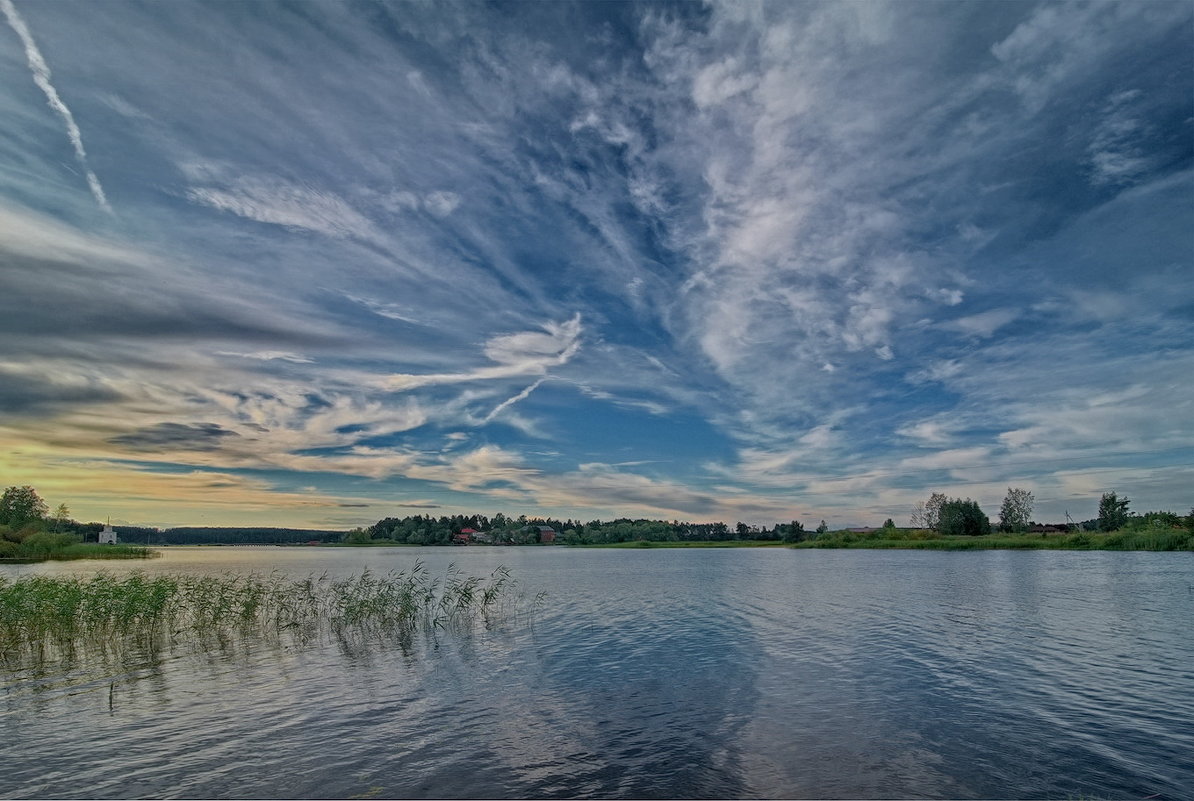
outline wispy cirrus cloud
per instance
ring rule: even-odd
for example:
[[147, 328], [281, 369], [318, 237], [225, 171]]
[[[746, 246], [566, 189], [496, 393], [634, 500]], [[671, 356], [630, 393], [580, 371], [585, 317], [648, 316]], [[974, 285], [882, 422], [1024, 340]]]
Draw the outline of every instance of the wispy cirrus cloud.
[[217, 186], [194, 186], [187, 190], [187, 197], [193, 202], [259, 222], [323, 234], [335, 238], [354, 238], [368, 242], [380, 242], [382, 237], [372, 222], [354, 209], [342, 198], [329, 191], [296, 184], [276, 178], [239, 176]]

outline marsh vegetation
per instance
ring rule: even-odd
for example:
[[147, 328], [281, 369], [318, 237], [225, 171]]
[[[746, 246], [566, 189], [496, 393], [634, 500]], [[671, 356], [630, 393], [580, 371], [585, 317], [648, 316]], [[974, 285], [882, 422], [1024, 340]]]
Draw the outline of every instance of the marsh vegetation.
[[408, 636], [417, 631], [467, 627], [479, 619], [489, 623], [505, 620], [519, 611], [509, 570], [500, 566], [486, 578], [467, 576], [451, 565], [443, 577], [433, 577], [421, 561], [408, 570], [379, 575], [368, 570], [343, 579], [312, 575], [298, 579], [281, 574], [147, 575], [138, 571], [119, 577], [102, 572], [86, 576], [24, 576], [13, 579], [0, 577], [0, 651], [6, 659], [63, 657], [95, 645], [106, 650], [123, 644], [151, 650], [183, 641], [219, 640], [240, 635], [313, 637], [326, 633], [337, 635], [368, 633]]

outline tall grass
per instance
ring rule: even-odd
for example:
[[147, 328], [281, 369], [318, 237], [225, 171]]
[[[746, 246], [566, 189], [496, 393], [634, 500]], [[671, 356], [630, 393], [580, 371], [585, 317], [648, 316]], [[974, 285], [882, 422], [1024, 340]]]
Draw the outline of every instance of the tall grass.
[[433, 629], [470, 624], [479, 617], [491, 622], [511, 612], [513, 582], [507, 568], [500, 567], [486, 579], [464, 575], [451, 566], [443, 578], [433, 578], [421, 561], [408, 571], [378, 575], [367, 570], [358, 576], [336, 579], [324, 575], [297, 579], [277, 574], [226, 574], [215, 576], [168, 575], [148, 576], [138, 571], [119, 577], [104, 573], [84, 577], [28, 576], [10, 580], [0, 576], [0, 649], [6, 657], [49, 648], [66, 652], [83, 643], [110, 643], [132, 639], [142, 644], [160, 646], [193, 637], [224, 637], [236, 633], [274, 634], [295, 630], [307, 632], [361, 630], [408, 633], [422, 626]]

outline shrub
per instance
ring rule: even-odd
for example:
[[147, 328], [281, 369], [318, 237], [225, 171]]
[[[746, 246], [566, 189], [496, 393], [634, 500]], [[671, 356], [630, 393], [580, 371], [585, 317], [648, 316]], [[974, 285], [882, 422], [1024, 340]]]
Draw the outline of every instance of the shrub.
[[77, 535], [61, 533], [38, 532], [27, 536], [18, 548], [21, 555], [26, 555], [34, 557], [43, 556], [71, 545], [81, 542], [81, 540]]
[[1094, 542], [1089, 534], [1083, 532], [1081, 533], [1073, 534], [1066, 537], [1063, 541], [1066, 546], [1071, 548], [1080, 549], [1090, 548]]

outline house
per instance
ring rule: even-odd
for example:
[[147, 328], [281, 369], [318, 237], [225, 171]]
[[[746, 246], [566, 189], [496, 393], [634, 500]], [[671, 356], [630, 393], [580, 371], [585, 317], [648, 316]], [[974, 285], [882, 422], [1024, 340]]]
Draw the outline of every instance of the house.
[[115, 544], [119, 541], [117, 535], [113, 527], [109, 523], [98, 533], [98, 544]]
[[541, 526], [536, 527], [538, 531], [538, 535], [540, 543], [547, 544], [551, 544], [555, 542], [557, 534], [553, 528], [549, 526]]
[[471, 529], [466, 529], [452, 536], [452, 544], [467, 545], [471, 542], [471, 535], [465, 531], [471, 532]]

